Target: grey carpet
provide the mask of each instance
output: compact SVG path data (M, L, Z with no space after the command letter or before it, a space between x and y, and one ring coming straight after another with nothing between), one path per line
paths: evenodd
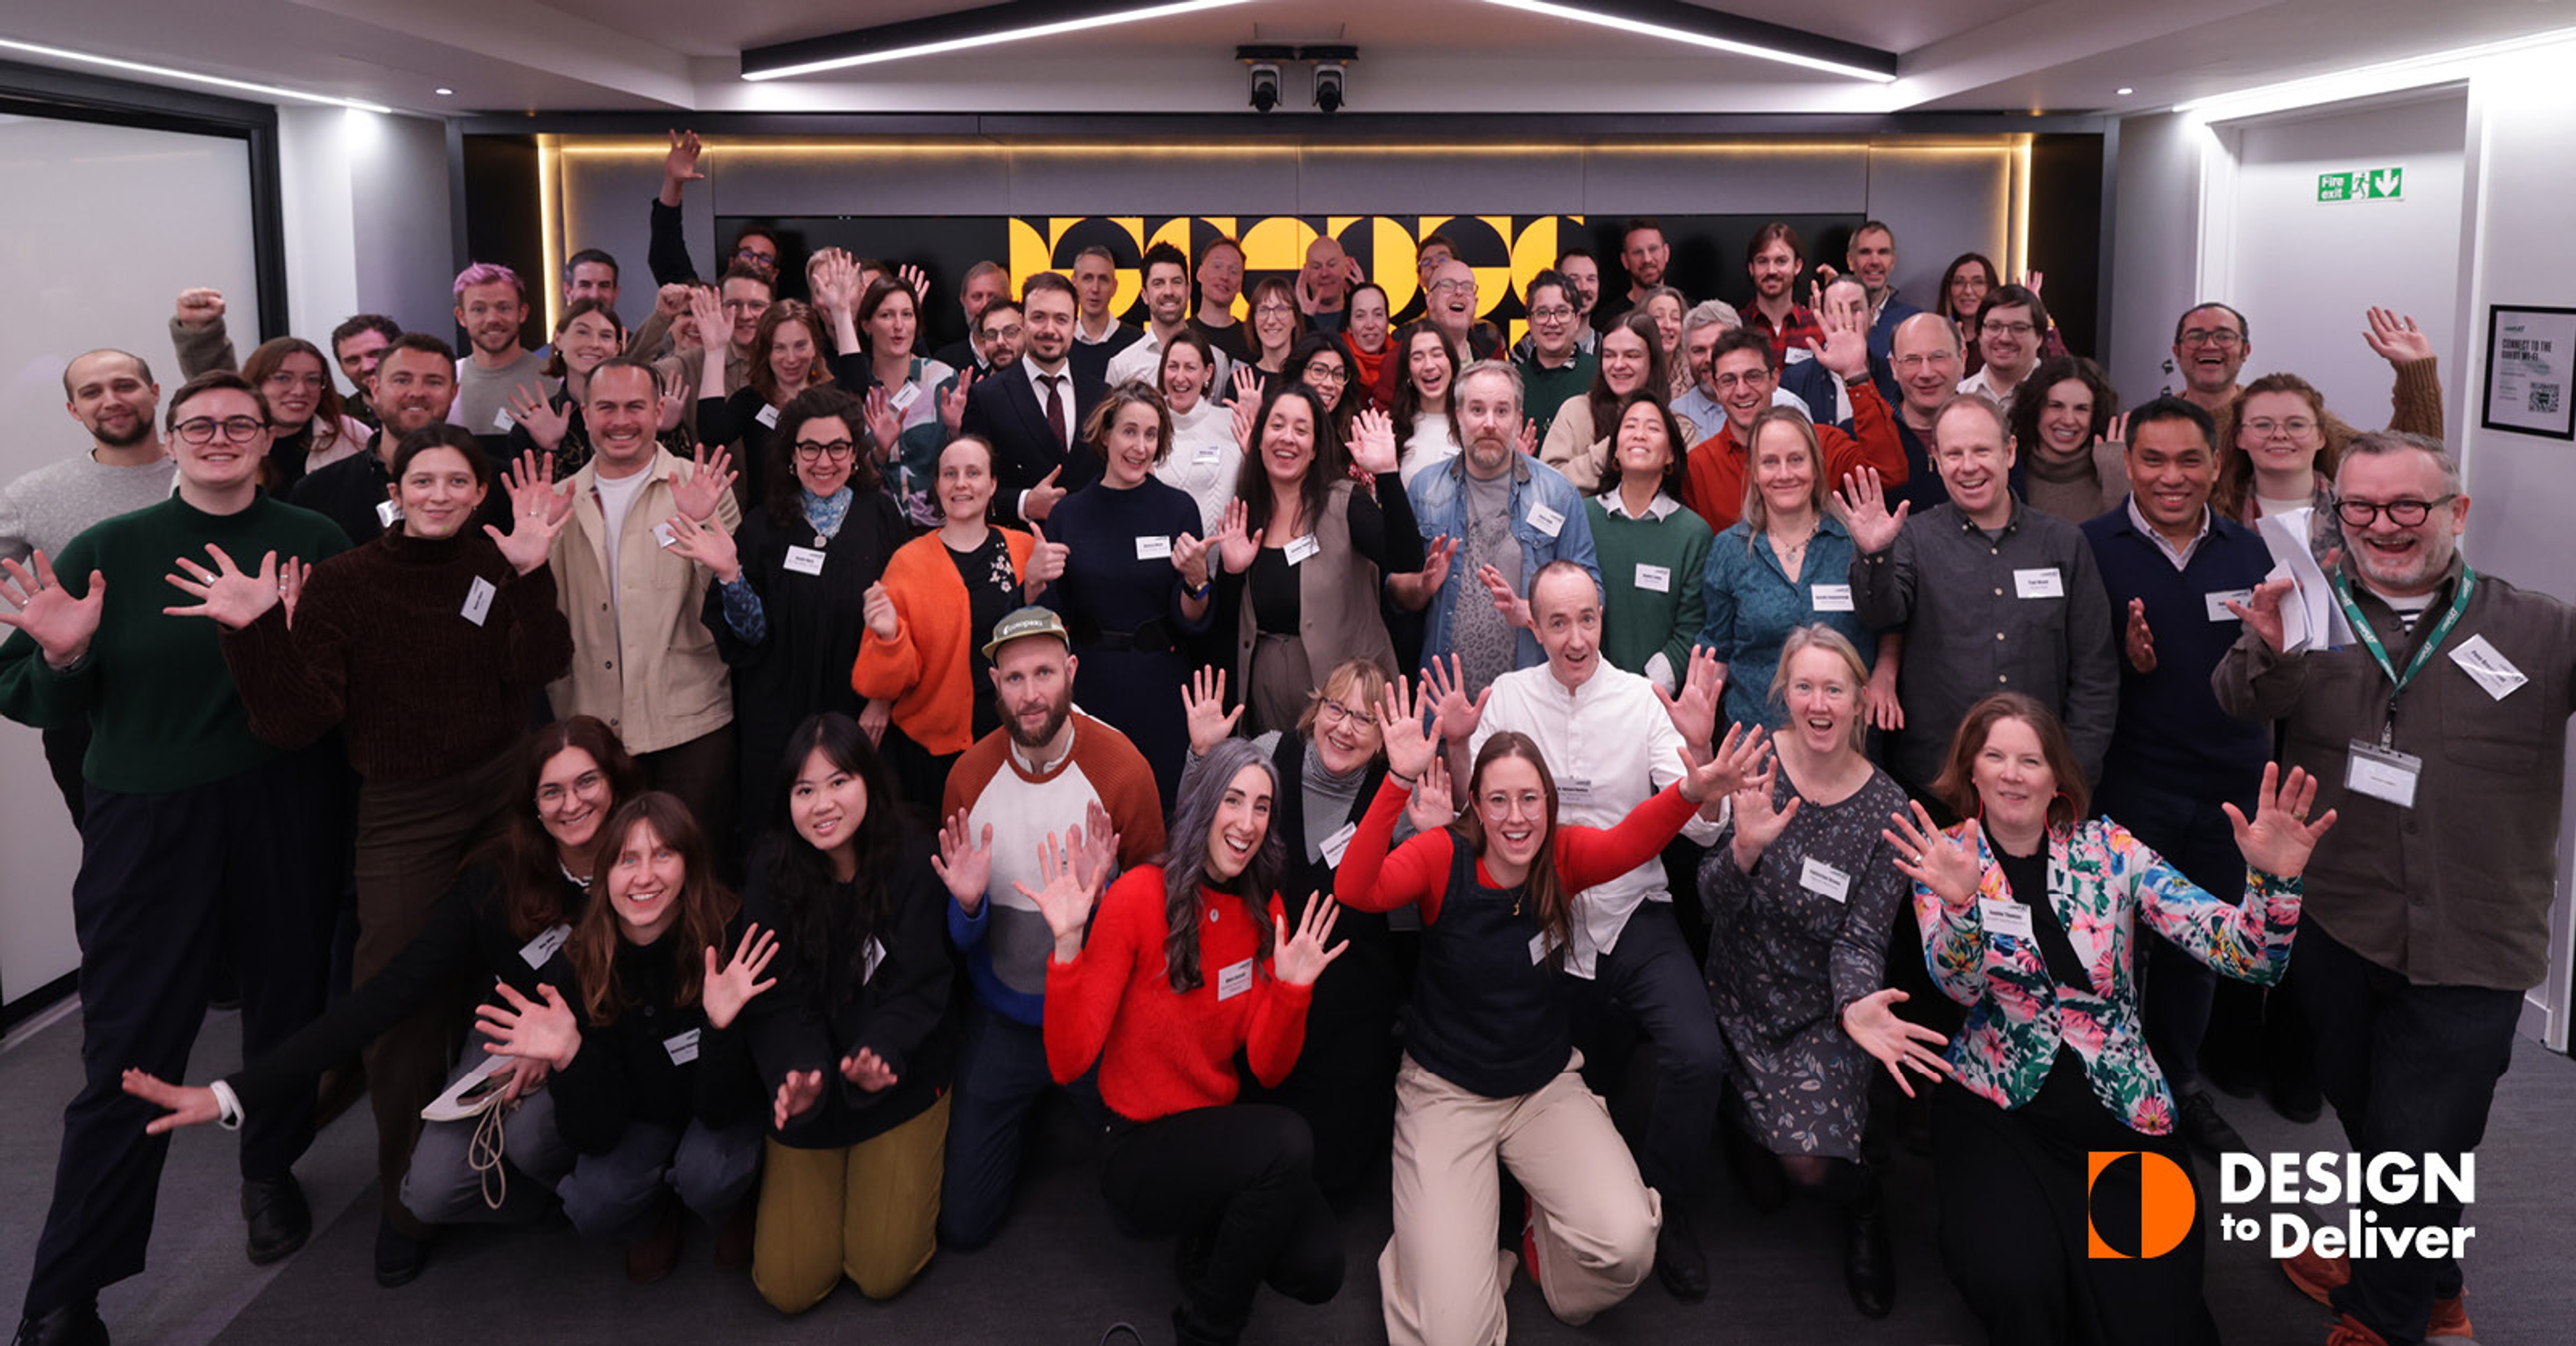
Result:
M694 1229L679 1271L657 1287L628 1286L618 1253L557 1228L459 1231L441 1244L430 1272L402 1291L378 1290L369 1273L374 1219L370 1122L362 1106L328 1129L299 1169L323 1227L309 1248L278 1267L256 1270L243 1261L229 1138L209 1129L182 1136L173 1149L147 1273L110 1291L102 1306L120 1343L199 1343L540 1341L582 1343L874 1340L1091 1345L1112 1321L1134 1321L1150 1343L1169 1341L1170 1247L1127 1240L1110 1229L1074 1127L1055 1127L1004 1237L978 1255L941 1255L906 1295L873 1304L846 1287L807 1316L784 1320L759 1300L744 1276L713 1267L707 1230ZM1888 1174L1900 1272L1898 1312L1883 1323L1860 1318L1842 1293L1833 1216L1801 1203L1769 1217L1752 1212L1721 1178L1695 1200L1718 1288L1705 1304L1679 1305L1654 1284L1583 1330L1557 1324L1527 1284L1516 1281L1509 1300L1512 1339L1526 1342L1969 1343L1979 1335L1938 1268L1928 1161L1900 1151ZM2563 1343L2576 1323L2567 1194L2576 1188L2576 1063L2525 1041L2501 1089L2481 1163L2468 1301L2482 1342ZM77 1023L66 1020L0 1052L0 1285L0 1304L15 1306L47 1200L61 1105L77 1085ZM1389 1225L1382 1191L1347 1216L1347 1284L1338 1299L1316 1309L1265 1296L1248 1343L1383 1341L1373 1264ZM2287 1286L2258 1248L2212 1241L2207 1293L2229 1341L2239 1343L2322 1342L2324 1313ZM2299 1128L2255 1102L2227 1100L2226 1110L2259 1152L2339 1146L2331 1120ZM192 1080L227 1069L239 1043L236 1017L211 1014Z

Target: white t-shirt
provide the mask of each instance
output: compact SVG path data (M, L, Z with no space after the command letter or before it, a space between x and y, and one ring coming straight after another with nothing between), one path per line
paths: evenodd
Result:
M595 478L605 524L608 589L614 603L618 594L618 563L624 522L635 501L650 478L650 470L640 470L626 477L613 479L603 476Z
M1424 470L1457 455L1460 451L1450 418L1446 412L1424 412L1418 417L1414 431L1403 446L1399 463L1399 480L1407 487Z

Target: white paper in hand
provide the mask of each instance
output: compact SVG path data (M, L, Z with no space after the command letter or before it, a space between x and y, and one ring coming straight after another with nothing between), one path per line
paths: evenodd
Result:
M2262 518L2257 527L2276 564L2266 580L2291 579L2294 587L2281 601L2284 634L2283 653L2296 654L2319 648L2335 648L2351 644L2355 638L2323 570L2307 546L2312 509L2301 509Z

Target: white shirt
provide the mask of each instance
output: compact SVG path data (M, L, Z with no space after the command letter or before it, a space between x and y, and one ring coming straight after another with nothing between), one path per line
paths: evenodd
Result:
M1409 488L1413 479L1426 469L1458 455L1460 451L1449 416L1446 412L1426 411L1418 417L1414 431L1403 446L1399 464L1400 483Z
M619 551L616 540L621 538L625 519L644 486L652 478L649 466L624 478L595 477L594 486L598 495L604 522L603 536L610 540L605 552L609 593L614 597L619 591L617 582Z
M2212 511L2206 504L2201 512L2199 529L2187 545L2177 549L2167 537L2147 520L2138 506L2133 492L2125 503L2131 523L2137 531L2151 540L2163 556L2179 571L2184 569L2202 541L2207 539L2211 530L2210 518Z
M1995 401L2002 410L2009 415L2019 384L2010 389L1999 389L1991 377L1993 366L1989 365L1983 367L1959 383L1957 390L1962 393L1980 393Z
M1065 426L1065 436L1062 446L1067 453L1071 453L1080 430L1069 360L1061 363L1053 374L1041 372L1032 359L1024 357L1021 362L1025 375L1029 379L1040 415L1043 420L1051 384L1059 397Z
M1242 455L1234 436L1232 409L1202 396L1189 412L1175 415L1172 451L1152 472L1156 479L1190 494L1200 510L1204 538L1217 527L1227 503L1237 496Z
M1141 338L1112 356L1106 368L1105 379L1111 385L1132 380L1158 387L1163 344L1149 325ZM1222 350L1214 352L1215 365L1202 396L1203 402L1209 400L1207 392L1229 388L1231 359Z
M1684 774L1683 741L1645 678L1601 663L1579 688L1569 691L1546 664L1506 673L1492 682L1492 697L1469 744L1469 761L1491 735L1508 729L1530 735L1544 756L1560 796L1559 825L1613 827ZM1628 919L1642 901L1671 902L1660 857L1576 895L1565 970L1590 980L1599 955L1614 949ZM1701 845L1712 844L1720 836L1721 823L1694 816L1682 833Z

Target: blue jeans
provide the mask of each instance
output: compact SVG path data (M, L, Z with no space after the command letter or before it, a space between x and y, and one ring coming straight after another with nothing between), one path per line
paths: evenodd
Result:
M745 1196L759 1170L766 1118L748 1116L730 1125L716 1128L694 1119L684 1129L638 1121L630 1122L618 1143L605 1154L580 1154L558 1188L568 1220L585 1236L629 1244L650 1236L662 1216L669 1191L676 1191L682 1203L712 1225L721 1225Z
M1026 1150L1031 1110L1054 1084L1040 1026L1019 1024L970 996L958 1056L945 1156L938 1229L941 1245L963 1252L981 1248L992 1240L1008 1212ZM1083 1110L1087 1130L1094 1131L1103 1115L1094 1076L1088 1073L1065 1090Z

